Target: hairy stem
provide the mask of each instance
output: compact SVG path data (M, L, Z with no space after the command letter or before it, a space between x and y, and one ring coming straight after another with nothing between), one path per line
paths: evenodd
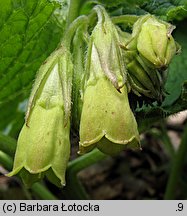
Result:
M76 32L73 41L73 58L74 70L73 77L72 96L74 106L72 108L72 121L74 122L73 127L77 130L78 130L80 122L81 111L82 109L82 104L83 102L81 97L81 93L83 89L84 84L84 80L82 76L83 73L85 73L84 61L85 61L84 57L86 50L86 44L85 40L87 40L87 25L83 25L79 27Z
M65 44L67 44L65 45L69 48L71 44L71 42L76 31L80 25L84 25L88 22L88 18L85 16L81 16L79 17L75 20L71 24L67 29L64 36L62 41L62 45Z
M70 0L69 10L68 13L67 20L67 24L66 28L68 28L69 25L79 16L79 12L82 4L84 1L85 0Z
M120 16L115 16L111 18L114 24L118 24L123 23L128 25L131 26L138 20L139 16L133 15L122 15Z

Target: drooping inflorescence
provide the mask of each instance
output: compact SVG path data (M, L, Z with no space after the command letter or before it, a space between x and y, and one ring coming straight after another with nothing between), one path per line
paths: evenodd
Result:
M171 34L174 28L171 24L162 21L151 15L140 16L133 26L132 33L122 31L119 27L114 24L104 8L98 5L93 9L93 13L97 18L95 24L90 26L89 16L80 17L72 23L67 31L59 48L52 53L38 71L28 105L28 109L26 116L25 123L19 135L13 170L8 176L19 174L27 186L29 186L46 176L50 181L58 186L65 185L65 173L70 154L70 128L76 128L79 132L79 154L84 154L96 148L105 153L110 155L114 155L127 148L136 149L140 149L140 141L137 123L129 102L128 93L132 92L138 96L144 96L156 101L161 101L164 95L164 84L168 66L171 61L173 56L178 52L179 46L174 40Z

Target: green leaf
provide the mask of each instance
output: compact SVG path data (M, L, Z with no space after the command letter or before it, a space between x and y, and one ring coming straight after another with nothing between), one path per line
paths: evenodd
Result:
M172 105L168 106L161 106L153 105L155 106L147 105L143 105L143 107L139 108L139 106L136 110L136 117L138 124L139 131L142 132L148 129L155 123L162 120L170 115L177 113L186 109L187 105L187 81L185 81L182 87L180 96L179 97Z
M82 6L84 12L91 10L92 7L96 4L101 4L105 6L111 14L116 16L119 15L129 14L142 15L148 13L150 13L160 17L161 19L169 21L176 20L182 20L187 17L187 0L119 0L115 1L111 0L89 0L84 4L83 8Z
M187 35L187 29L183 27L186 26L187 22L187 21L184 21L177 26L176 34L174 36L177 42L181 45L182 49L182 50L181 54L180 54L174 58L169 68L169 75L165 86L167 91L169 95L166 98L163 104L164 107L169 106L171 106L172 103L178 99L181 93L181 89L183 84L187 78L187 60L186 62L187 56L187 45L186 41Z
M19 130L23 121L20 116L23 116L23 111L18 110L19 103L29 96L35 75L41 64L58 45L62 36L64 28L64 23L59 23L57 19L54 15L54 11L59 10L59 4L45 0L1 0L0 3L0 114L0 130L15 136Z
M141 6L141 8L148 12L152 14L154 14L165 20L169 21L176 20L182 20L187 17L187 1L185 0L160 0L154 1L156 0L151 0Z
M16 99L8 101L8 102L1 104L0 109L0 114L1 112L0 119L0 131L2 131L6 134L9 134L10 130L11 131L14 124L19 124L20 120L19 121L19 116L22 115L22 118L23 116L23 110L19 109L19 101L23 100L23 95L22 97L18 96L20 97L16 97ZM23 123L24 118L23 118L21 119L21 123ZM9 125L10 122L12 122L12 125ZM21 125L19 129L20 129L22 125ZM14 133L15 135L17 134L15 133Z
M24 92L27 88L32 86L33 79L37 70L46 57L55 49L60 40L60 29L55 22L53 18L53 12L58 6L58 4L50 2L46 0L34 0L30 1L22 0L1 0L0 3L0 74L0 104L7 101Z

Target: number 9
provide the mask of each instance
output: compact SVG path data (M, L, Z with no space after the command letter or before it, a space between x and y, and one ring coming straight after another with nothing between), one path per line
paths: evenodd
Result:
M178 211L182 211L183 209L183 203L178 203Z

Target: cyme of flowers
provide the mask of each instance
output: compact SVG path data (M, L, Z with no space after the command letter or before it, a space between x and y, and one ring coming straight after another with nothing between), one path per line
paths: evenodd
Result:
M92 16L83 16L79 17L68 27L60 45L47 59L39 69L30 97L24 125L19 135L15 157L13 170L7 176L19 175L27 186L31 186L35 182L40 180L45 177L54 184L60 187L65 185L65 175L70 153L70 129L73 128L77 130L79 134L79 154L84 154L95 148L97 148L105 154L114 155L127 148L136 149L141 149L138 128L134 114L131 109L127 93L132 92L140 97L143 95L154 100L161 101L164 94L164 82L166 69L172 58L179 51L179 46L174 40L171 34L174 27L167 23L162 21L151 15L140 16L133 26L131 34L123 31L114 24L104 8L98 5L92 10ZM90 17L94 16L97 17L93 27L93 19L90 25Z

